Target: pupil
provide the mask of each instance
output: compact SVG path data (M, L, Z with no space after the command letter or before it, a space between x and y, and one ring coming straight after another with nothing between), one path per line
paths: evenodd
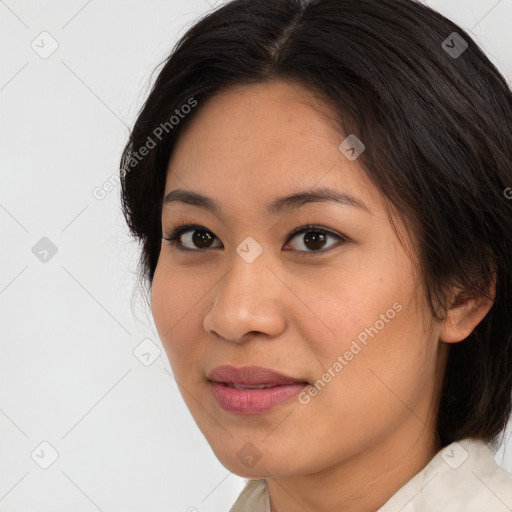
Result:
M211 244L212 238L209 232L208 232L204 230L195 230L193 236L193 243L200 247L202 246L201 244L205 242L210 242L209 244L207 243L206 243L205 247L209 247L210 244ZM197 234L199 233L200 235Z
M306 233L304 237L306 245L311 249L317 249L322 248L325 242L325 234L317 231L311 231ZM308 243L312 243L313 247L309 247Z

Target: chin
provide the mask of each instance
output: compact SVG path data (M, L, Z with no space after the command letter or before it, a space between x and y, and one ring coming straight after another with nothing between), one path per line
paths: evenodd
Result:
M227 469L233 473L241 477L246 478L258 479L270 477L277 477L290 474L291 468L295 462L289 457L280 457L278 458L273 455L266 455L257 449L250 443L243 444L241 448L226 452L225 446L219 450L214 450L214 453L221 464Z

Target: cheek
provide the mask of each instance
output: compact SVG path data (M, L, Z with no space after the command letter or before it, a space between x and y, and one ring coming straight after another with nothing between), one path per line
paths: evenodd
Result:
M361 413L358 408L363 403L366 410L359 419L363 421L368 410L373 410L375 415L390 418L396 414L404 414L403 404L414 404L429 384L429 380L432 376L436 353L435 344L423 328L423 313L410 302L405 293L374 303L377 307L370 309L370 313L356 318L354 327L346 330L343 342L338 344L337 350L333 351L329 365L339 377L331 389L332 393L324 398L335 401L346 400L345 404L355 417ZM346 397L349 389L351 395Z
M170 312L174 309L170 307L174 301L174 295L167 279L161 263L161 257L155 270L151 291L151 308L154 321L160 338L163 343L165 331L170 328L172 319L170 317Z
M164 263L159 260L154 276L151 293L151 306L153 318L161 341L169 358L171 365L176 357L180 357L185 347L190 351L194 337L186 331L194 324L192 320L198 299L185 291L191 288L187 287L183 280L178 273L169 271Z
M202 329L204 324L205 308L208 299L207 295L212 286L211 278L204 272L191 273L190 269L182 269L161 258L155 270L151 295L151 305L153 317L158 334L176 379L190 387L204 378L198 365L207 349L207 343Z
M336 375L343 375L331 389L341 386L359 390L359 399L368 398L365 393L375 396L386 391L385 384L379 382L379 378L401 389L407 381L414 381L415 376L419 378L435 352L428 344L429 333L423 328L429 313L427 305L418 294L420 289L415 283L410 266L404 260L399 266L393 258L386 262L381 259L378 266L366 265L364 271L356 272L355 267L348 267L350 271L336 272L337 277L329 283L328 290L336 290L325 295L315 303L315 309L329 329L322 329L326 334L320 337L312 335L311 339L316 339L314 350L322 364L323 370ZM324 373L326 380L330 376Z
M368 340L382 338L400 323L402 318L405 314L403 305L412 286L406 281L398 281L395 274L389 270L385 272L374 267L363 271L350 267L333 273L325 284L324 293L318 295L311 307L316 317L320 318L323 324L321 342L317 344L317 350L329 355L335 352L339 354L350 349L353 340L359 340L361 347Z

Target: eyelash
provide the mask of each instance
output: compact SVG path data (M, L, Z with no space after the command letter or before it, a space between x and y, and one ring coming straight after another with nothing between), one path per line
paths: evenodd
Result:
M192 230L205 231L213 235L213 233L203 226L192 224L186 224L176 227L170 234L164 234L163 239L167 241L172 246L178 250L184 252L204 252L210 250L219 249L217 248L212 248L200 249L202 248L192 249L183 247L179 239L182 234ZM317 225L307 224L296 229L288 236L286 243L287 243L297 235L304 232L313 231L328 235L336 239L343 244L349 242L348 238L342 235L337 234L329 230ZM295 251L303 254L300 256L307 254L323 254L327 252L335 246L334 245L324 250L312 251Z

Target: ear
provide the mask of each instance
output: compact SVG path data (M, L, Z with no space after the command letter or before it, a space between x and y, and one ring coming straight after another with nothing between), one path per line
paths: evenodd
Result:
M477 296L470 294L465 290L455 293L455 290L461 289L453 287L452 303L447 312L446 318L442 322L440 336L440 340L449 343L455 343L463 340L468 337L478 324L482 321L493 305L496 294L496 288L497 274L493 271L491 283L488 289L484 290L492 300L481 294Z

